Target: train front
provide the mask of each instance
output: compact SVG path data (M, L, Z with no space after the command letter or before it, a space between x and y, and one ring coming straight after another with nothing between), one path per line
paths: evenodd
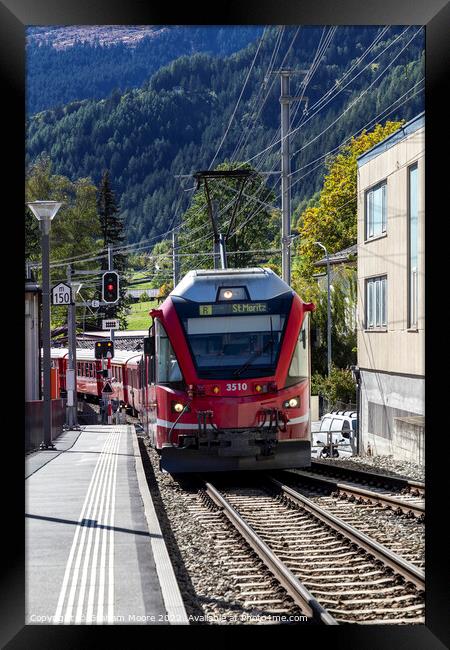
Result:
M310 380L309 313L315 306L303 302L288 285L269 269L191 271L179 283L159 309L151 312L155 322L150 331L153 353L149 361L149 381L148 428L153 444L161 452L161 468L171 472L214 471L272 469L303 467L310 465Z

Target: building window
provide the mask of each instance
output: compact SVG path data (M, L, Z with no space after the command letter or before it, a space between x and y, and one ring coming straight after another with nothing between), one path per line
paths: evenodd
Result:
M366 191L366 240L380 236L386 232L387 212L387 202L386 198L387 190L387 184L385 180L383 182Z
M381 277L377 277L366 280L366 329L375 329L379 328L385 329L387 325L387 311L386 307L387 303L387 294L386 290L387 284L387 279L386 275Z
M417 163L408 168L408 328L417 328L418 320L418 167Z

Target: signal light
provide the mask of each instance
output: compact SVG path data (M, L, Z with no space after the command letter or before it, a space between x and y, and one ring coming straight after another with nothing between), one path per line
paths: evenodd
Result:
M115 271L108 271L103 274L102 283L102 298L104 302L111 303L116 303L119 299L119 274Z
M101 359L106 358L110 355L110 358L114 357L114 346L112 341L108 340L109 341L96 341L94 346L95 354L95 359Z

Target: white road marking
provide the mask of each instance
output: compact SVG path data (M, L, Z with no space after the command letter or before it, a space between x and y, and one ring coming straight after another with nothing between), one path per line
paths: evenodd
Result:
M115 495L119 445L121 437L121 429L113 428L106 439L94 470L83 505L69 555L54 618L55 623L62 623L62 615L67 593L69 591L64 614L64 623L82 623L86 592L89 587L85 623L92 623L94 606L97 570L100 570L97 610L97 622L103 622L103 610L105 583L106 553L109 545L108 598L107 603L108 607L107 622L112 623L114 616L114 532L112 528L114 524ZM78 592L77 606L74 622L72 615L77 588ZM100 539L101 539L100 560L100 568L98 561ZM102 533L99 525L104 525ZM87 584L88 574L91 578ZM110 526L109 537L107 527ZM83 520L87 520L83 526Z
M66 623L72 623L72 616L73 606L80 568L86 535L87 530L91 527L92 523L91 519L92 515L92 508L94 503L97 503L99 491L104 474L106 468L109 460L108 454L112 446L114 438L113 432L110 436L111 440L109 447L104 454L102 468L100 475L97 477L95 493L91 497L85 518L90 520L88 526L83 526L80 540L78 546L78 552L76 557L67 607L65 612L64 621Z
M90 582L86 615L86 623L89 624L93 622L93 616L94 600L96 581L99 544L102 530L99 525L96 529L93 558L91 567ZM113 471L111 465L108 481L104 514L99 515L99 522L103 516L104 524L106 526L106 513L108 512L110 500L111 484L113 476ZM118 448L118 444L117 443L116 452Z
M54 618L54 623L59 623L60 621L62 611L73 559L75 552L81 527L78 524L75 531L74 537L66 566L65 572L61 589ZM99 457L90 482L78 521L79 524L83 521L86 508L90 498L91 492L95 486L98 473L102 466L104 456L103 455L104 450L107 449L109 442L109 436L105 442L101 453Z
M100 523L107 491L109 477L114 463L116 445L118 436L116 435L113 448L109 454L105 466L105 470L97 493L97 497L90 517L88 537L84 554L84 562L80 585L75 623L81 623L82 619L86 582L91 552L94 528L94 522L97 522L97 530Z

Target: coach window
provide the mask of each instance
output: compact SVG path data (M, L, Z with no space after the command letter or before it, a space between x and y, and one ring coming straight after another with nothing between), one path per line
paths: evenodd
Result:
M291 362L286 381L285 387L287 387L309 378L310 370L309 329L309 313L305 313L303 323Z
M172 346L164 329L160 322L156 320L156 327L155 331L156 335L156 382L169 384L181 382L182 381L182 377L178 362Z

